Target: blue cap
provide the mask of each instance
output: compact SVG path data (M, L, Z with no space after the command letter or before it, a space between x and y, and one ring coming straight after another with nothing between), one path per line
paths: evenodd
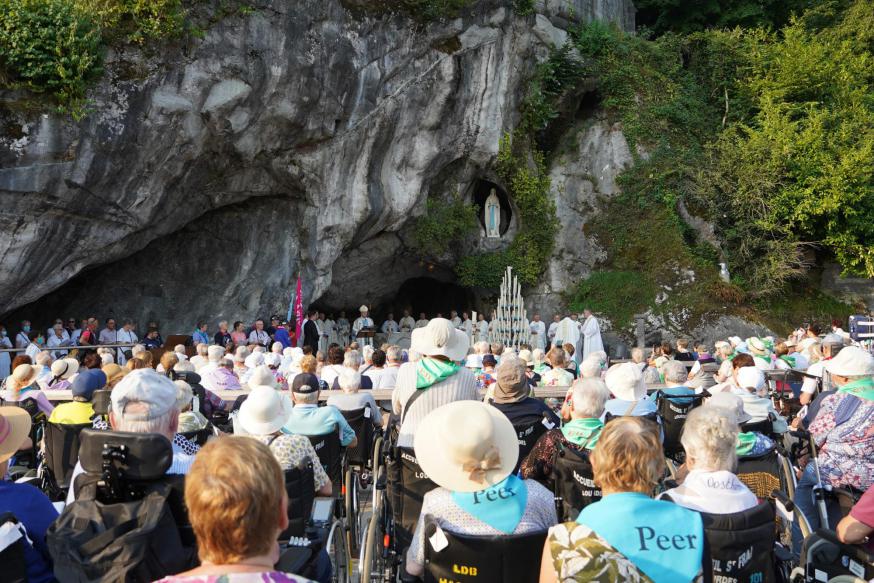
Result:
M107 380L105 373L98 369L87 369L80 372L73 381L71 388L72 395L85 398L90 401L95 391L101 389L106 386Z

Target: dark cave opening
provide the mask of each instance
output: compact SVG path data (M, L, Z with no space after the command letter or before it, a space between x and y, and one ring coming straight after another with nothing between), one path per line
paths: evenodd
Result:
M387 304L380 310L384 315L393 310L396 321L401 317L405 308L409 308L413 317L418 319L420 313L424 311L429 319L434 317L441 312L444 318L449 318L451 310L457 311L459 315L464 311L468 312L476 307L476 298L472 290L453 282L442 281L428 277L414 277L403 282L393 300Z

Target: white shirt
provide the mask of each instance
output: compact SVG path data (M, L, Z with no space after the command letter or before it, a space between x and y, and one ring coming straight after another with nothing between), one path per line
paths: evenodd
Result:
M430 320L426 319L421 319L415 322L415 328L422 328L427 326Z
M700 512L712 514L729 514L743 511L758 505L758 498L733 473L726 471L715 471L691 470L682 484L665 492L676 503L684 507Z
M35 357L40 353L42 349L35 343L30 343L25 350L25 354L31 358L31 361L35 361Z
M325 381L330 389L331 388L335 379L339 376L340 372L344 370L343 366L339 364L333 365L326 365L322 368L321 373L321 380Z
M806 374L814 376L819 378L823 378L824 368L825 361L821 360L813 364L806 370ZM802 385L801 392L803 393L812 394L815 392L818 382L813 378L805 377Z
M548 338L549 338L551 342L555 337L556 332L558 328L559 322L552 322L549 327L547 332Z
M409 332L416 327L416 323L414 319L410 316L406 316L401 319L399 323L401 330L405 332Z
M46 344L48 349L52 349L69 345L69 337L58 337L52 329L51 336L47 337L47 342ZM63 358L69 352L65 350L55 350L53 353L53 358Z
M264 330L259 331L255 330L252 330L249 336L248 340L250 344L257 344L265 346L270 342L270 338L268 333Z
M109 330L108 328L104 328L104 329L100 331L98 338L99 344L112 344L118 342L117 338L118 330Z
M136 334L131 330L126 330L123 328L117 332L117 339L119 343L136 344L139 340ZM130 348L118 348L116 361L119 365L123 365L127 362L124 353L125 351L130 350Z
M384 333L395 333L399 331L399 327L397 323L393 320L386 320L381 327L381 331Z
M396 385L398 371L400 367L398 366L392 366L387 364L380 372L378 383L375 379L373 382L373 389L393 389Z

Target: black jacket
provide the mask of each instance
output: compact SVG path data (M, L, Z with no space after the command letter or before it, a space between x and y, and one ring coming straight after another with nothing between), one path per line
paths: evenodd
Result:
M304 338L303 345L312 347L313 355L315 355L318 350L319 336L317 325L311 320L307 320L304 325L303 330Z

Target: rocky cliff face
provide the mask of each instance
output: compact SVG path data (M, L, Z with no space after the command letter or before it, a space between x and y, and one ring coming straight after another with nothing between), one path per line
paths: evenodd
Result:
M406 254L402 233L421 212L429 192L465 191L493 165L501 135L515 126L526 79L551 46L562 43L573 19L604 19L633 30L633 7L630 0L545 0L534 15L518 17L506 1L481 1L454 19L417 26L404 15L370 13L337 0L261 1L252 15L226 18L208 30L204 38L154 55L109 54L106 75L92 93L93 112L79 123L53 115L24 113L15 108L16 95L0 95L0 314L36 302L43 316L98 314L161 319L166 328L183 329L201 318L246 318L286 308L296 273L302 272L307 297L341 305L386 301L406 278L429 274L425 266ZM554 169L555 192L564 227L555 262L538 294L546 294L579 277L596 255L581 242L586 198L598 190L609 195L616 169L627 161L627 147L617 129L598 121L577 139L577 148Z

